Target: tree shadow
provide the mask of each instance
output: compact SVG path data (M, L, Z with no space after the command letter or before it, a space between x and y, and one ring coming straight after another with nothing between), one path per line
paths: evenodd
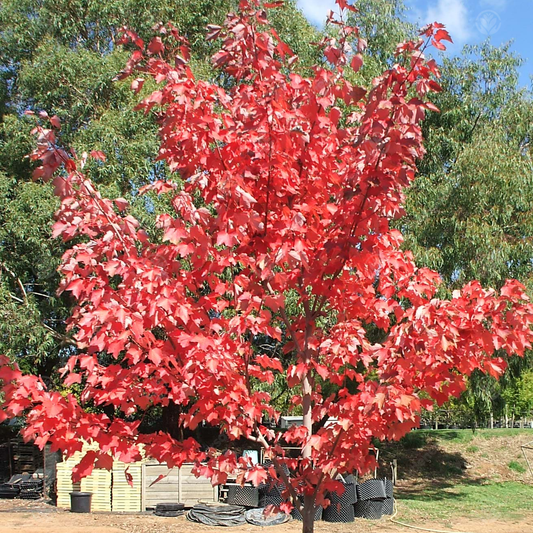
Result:
M439 479L424 480L420 482L413 481L409 485L396 487L396 496L399 500L404 499L415 501L446 501L466 499L470 496L463 492L453 492L458 485L481 486L485 484L486 480L479 478L470 478L463 476L464 477L449 480Z
M465 482L468 478L467 473L467 460L458 452L450 452L443 449L435 437L428 432L416 431L407 435L400 442L390 442L380 448L380 465L379 474L390 478L391 472L390 465L393 460L397 461L398 478L403 480L418 479L428 479L444 484L455 481ZM454 430L446 433L445 440L457 440L458 435ZM443 435L439 434L439 439L443 439Z

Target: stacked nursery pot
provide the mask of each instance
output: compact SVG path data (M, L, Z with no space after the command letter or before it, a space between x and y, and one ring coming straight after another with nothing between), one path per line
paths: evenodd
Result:
M259 504L259 489L249 484L245 484L244 486L234 483L227 483L228 492L227 501L228 505L233 505L256 508Z
M278 506L285 501L282 495L283 490L285 490L285 484L277 482L269 475L269 476L266 482L259 485L259 507L266 507L270 505ZM266 470L272 465L272 461L266 461L262 465ZM289 475L289 470L286 465L283 465L283 469L286 474Z
M331 522L340 522L344 523L353 522L355 517L354 506L357 501L356 486L354 482L350 480L341 483L343 484L344 491L336 492L331 492L329 495L330 505L324 509L322 517L324 521Z
M370 519L379 519L385 514L393 514L393 486L391 481L387 479L370 479L357 486L357 495L358 499L354 507L355 516Z
M321 506L315 506L314 520L317 521L317 520L321 520L323 513L323 507ZM292 517L297 520L301 521L304 519L303 518L301 514L295 506L291 512ZM299 496L299 500L302 505L303 505L303 496Z

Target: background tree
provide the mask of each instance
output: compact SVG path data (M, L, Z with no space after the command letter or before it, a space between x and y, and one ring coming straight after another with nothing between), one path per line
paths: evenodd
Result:
M411 249L420 263L438 270L443 278L447 294L470 279L478 279L486 286L498 287L509 277L520 279L531 292L532 287L533 225L533 172L529 144L532 131L533 105L530 91L518 87L518 69L523 61L510 52L510 44L497 48L485 43L478 46L467 46L459 57L443 58L442 73L442 92L431 96L432 101L441 109L441 113L431 115L424 124L427 153L419 168L419 176L407 194L406 215L398 224L406 238L406 246ZM516 392L515 379L519 380L520 369L530 369L531 357L514 361L501 387L489 376L477 376L471 383L464 399L477 423L481 424L504 414L507 395L501 396L499 388L509 386Z
M499 375L505 365L494 351L523 354L533 338L533 309L520 283L508 280L498 293L472 281L447 300L435 297L441 277L434 270L415 268L411 252L401 251L402 237L389 223L402 213L403 190L414 180L417 160L423 155L421 120L435 106L422 100L428 91L439 90L437 62L423 58L429 43L441 48L449 36L439 23L426 27L420 40L398 46L399 62L377 79L368 92L344 78L349 65L357 71L361 63L346 44L352 38L360 51L365 47L355 28L339 22L337 40L325 40L321 52L329 62L315 67L307 78L292 70L294 54L270 27L258 0L242 1L240 13L228 16L224 28L212 26L210 35L223 41L213 60L224 74L214 82L196 78L187 61L187 42L172 26L162 27L146 47L132 31L125 34L137 45L124 74L143 73L159 81L159 88L143 100L142 109L158 109L162 157L184 182L158 180L143 189L170 195L172 210L156 218L161 237L154 239L132 215L126 199L105 200L81 171L81 163L56 144L57 118L50 119L51 128L36 127L38 146L31 158L43 161L35 174L47 178L59 172L53 182L62 202L53 233L74 242L61 261L62 289L78 300L70 324L82 353L72 356L61 371L65 385L80 385L79 397L47 390L37 376L24 375L4 356L0 373L6 400L1 418L28 414L25 435L43 446L48 440L70 453L80 448L82 439L99 442L101 451L87 453L75 471L77 476L89 474L95 463L110 467L113 454L128 462L139 457L138 444L145 443L147 454L172 466L194 458L198 471L223 484L231 471L257 485L269 477L284 485L284 511L294 505L302 512L304 533L312 533L316 504L327 504L325 492L338 489L337 473L364 472L374 465L373 439L398 439L418 424L418 413L429 397L440 403L459 392L474 369ZM233 440L243 437L262 445L274 464L267 471L230 451L203 450L193 438L179 441L164 433L139 434L138 412L172 401L186 408L178 422L191 430L203 422L218 426ZM268 391L258 391L253 382L274 383L274 374L280 374L294 393L292 404L302 407L303 425L279 434L263 425L263 415L279 418ZM256 335L283 341L283 357L258 352L253 343ZM285 456L283 441L303 450L296 460ZM340 103L358 110L344 121ZM335 385L331 393L324 396L324 383ZM316 426L328 414L333 424ZM340 8L354 9L343 0L338 0ZM112 361L102 365L103 352ZM288 302L298 302L289 314Z
M56 271L65 246L49 237L53 213L59 207L51 188L31 183L31 164L26 156L31 152L33 142L30 133L35 124L24 115L25 110L45 110L61 119L62 125L60 135L63 143L79 151L102 150L106 155L106 164L90 158L87 164L93 180L112 196L123 196L134 200L140 186L169 175L164 163L156 161L158 143L156 122L152 116L132 111L139 99L130 89L131 81L115 81L116 77L124 65L130 52L118 43L121 26L134 27L141 38L148 39L153 33L153 26L162 21L172 21L189 40L195 58L191 66L199 77L208 78L215 74L209 60L214 46L205 40L207 23L221 23L225 13L237 4L236 0L185 0L145 2L141 0L86 1L6 0L0 3L0 351L18 359L25 358L24 365L48 376L60 357L71 353L73 346L65 331L65 319L70 313L72 302L71 298L56 295L59 278ZM307 43L317 40L316 32L296 8L293 0L273 12L274 23L279 32L301 56L302 68L314 62L316 50ZM164 208L155 197L134 202L135 214L154 232L154 216ZM154 86L148 83L143 92L147 95Z

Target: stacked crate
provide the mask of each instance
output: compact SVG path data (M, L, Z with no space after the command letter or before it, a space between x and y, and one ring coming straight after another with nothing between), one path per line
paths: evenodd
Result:
M42 467L42 455L38 448L32 444L26 443L20 438L11 440L11 454L13 465L13 474L34 473L37 469Z
M70 508L70 492L77 491L92 493L91 506L91 511L111 511L111 472L104 469L94 469L92 473L77 483L72 483L72 470L81 460L87 451L93 450L97 450L97 445L92 445L84 444L82 452L77 452L71 457L65 461L56 465L57 487L57 506L61 508Z
M141 512L142 470L141 462L128 464L118 461L114 461L112 473L113 478L112 487L112 512ZM128 482L126 475L126 468L128 474L131 475L132 487Z
M70 492L77 491L81 491L80 483L73 484L71 477L73 465L67 465L68 461L62 463L58 463L56 466L57 501L57 507L62 508L70 508Z

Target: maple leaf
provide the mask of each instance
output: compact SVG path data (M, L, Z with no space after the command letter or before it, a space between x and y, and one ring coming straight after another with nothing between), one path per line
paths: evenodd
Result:
M140 92L145 81L144 78L138 78L134 80L133 80L131 84L131 88L136 94Z
M133 483L133 477L131 473L129 471L129 467L127 467L124 472L124 475L127 482L129 486L133 488L134 484Z
M358 54L354 55L350 63L351 68L355 71L353 72L358 72L363 64L363 58L361 54Z
M95 465L97 469L98 468L110 470L113 468L113 456L109 454L105 453L98 453L97 456Z
M257 487L268 480L268 474L265 469L259 466L256 466L246 471L246 480L252 483L256 487Z
M158 37L158 36L153 38L150 42L148 46L148 49L149 53L153 54L157 54L162 52L166 49L160 37Z
M106 161L106 157L104 153L102 151L92 150L90 153L91 157L93 158L101 161L104 162Z
M53 128L60 129L61 127L61 122L58 116L57 115L53 115L55 116L50 117L49 121Z
M72 481L77 484L81 479L91 474L93 470L95 461L97 458L97 452L93 451L88 451L77 465L73 467L72 472Z
M355 6L351 4L349 4L347 0L336 0L336 2L340 9L346 9L353 12L356 12L357 10Z

